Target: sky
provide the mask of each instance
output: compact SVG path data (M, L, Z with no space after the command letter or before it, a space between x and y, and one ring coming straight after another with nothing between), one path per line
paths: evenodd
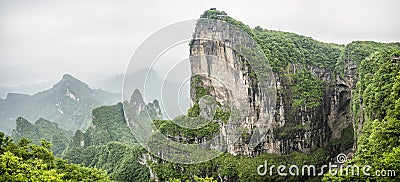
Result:
M398 0L324 0L277 0L250 1L214 0L174 0L164 1L146 0L142 1L124 0L37 0L33 1L25 0L0 0L0 87L6 87L11 88L26 85L42 84L48 86L61 79L63 74L68 73L86 82L91 83L124 73L130 57L135 50L145 39L158 30L173 23L197 18L207 9L214 8L225 11L230 16L247 24L251 27L259 26L268 29L292 32L312 37L320 41L344 44L349 43L354 40L370 40L382 42L400 42L400 24L398 10L400 4ZM187 56L187 51L182 51L178 57Z

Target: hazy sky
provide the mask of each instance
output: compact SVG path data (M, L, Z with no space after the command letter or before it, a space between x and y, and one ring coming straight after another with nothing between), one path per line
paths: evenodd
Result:
M345 0L284 0L264 1L180 0L157 1L151 0L136 1L130 0L66 0L62 1L42 0L0 0L0 86L20 85L38 83L48 80L51 82L61 79L62 74L69 73L86 82L91 82L118 74L123 73L129 60L130 55L143 40L157 30L170 24L180 21L198 18L203 11L213 7L226 12L231 16L253 27L259 25L265 28L293 32L313 37L318 40L339 43L348 43L354 40L371 40L385 42L400 41L399 0L359 0L355 1Z

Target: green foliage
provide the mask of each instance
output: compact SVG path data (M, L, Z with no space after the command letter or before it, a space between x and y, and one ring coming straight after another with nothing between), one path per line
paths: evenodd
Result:
M261 46L268 59L269 63L272 67L275 72L279 72L286 68L290 64L301 64L320 68L329 69L333 70L340 56L344 46L330 43L325 43L317 41L311 38L300 35L292 33L270 30L263 29L260 27L256 27L254 30L256 39Z
M83 164L84 166L100 168L106 170L109 174L110 179L117 181L147 181L149 178L149 172L147 168L143 165L139 163L143 155L146 151L140 147L124 143L116 142L110 142L105 145L94 146L94 145L88 147L84 149L77 147L72 148L66 151L65 158L70 162L78 164Z
M379 51L394 49L399 49L400 47L400 43L382 43L370 41L355 41L351 43L346 45L344 51L344 56L343 54L342 60L352 60L358 65L367 57L376 52Z
M199 18L204 18L215 19L228 22L236 26L247 33L251 37L259 44L264 52L273 71L277 72L281 71L290 64L301 64L321 68L334 70L338 62L343 62L339 59L342 54L344 48L343 45L339 45L331 43L326 43L320 42L308 37L292 33L263 29L258 27L251 29L243 23L234 19L226 14L224 11L219 11L215 9L211 9L204 12ZM258 68L268 67L266 65L257 65ZM256 73L252 72L249 76L254 77ZM257 63L261 64L265 63Z
M56 156L61 156L61 154L67 146L70 141L72 137L72 132L59 128L57 124L46 120L40 117L33 125L25 119L20 116L16 121L16 128L13 132L12 137L13 140L18 141L22 138L28 138L36 144L40 144L41 138L49 141L54 145L51 149Z
M8 151L0 155L0 174L1 172L0 179L2 181L29 181L27 180L34 181L62 181L63 174L59 174L55 169L48 170L46 164L41 160L35 160L28 163L23 161L22 158L16 156Z
M198 129L191 129L182 127L174 123L190 122L194 120L188 120L190 119L184 116L180 117L174 118L174 121L168 120L154 120L154 125L159 129L161 133L172 138L178 137L182 140L178 142L185 143L198 143L199 141L210 140L216 136L219 132L220 130L220 126L218 123L214 122L210 122L205 125L205 126ZM175 121L177 120L185 120L183 121Z
M398 164L400 140L400 116L399 112L400 104L400 63L397 58L400 57L400 49L395 50L385 50L374 53L361 62L359 68L359 79L355 93L355 98L353 100L353 108L358 120L363 122L363 128L358 138L356 156L349 164L361 166L366 165L372 166L371 172L373 175L376 170L392 170L399 171L400 167ZM324 180L345 180L398 181L400 177L389 177L369 176L361 175L360 177L348 176L336 176L326 175Z
M258 174L257 169L259 165L264 165L266 160L269 166L274 165L285 165L289 166L293 164L300 166L304 164L313 164L319 167L327 163L328 157L328 152L319 148L308 155L296 152L289 155L278 156L276 155L266 153L255 157L235 156L225 153L218 157L210 161L196 164L177 164L164 161L158 161L158 163L152 163L151 167L157 176L162 181L195 181L204 178L211 181L215 180L222 181L304 181L312 178L308 176L278 176L276 171L276 169L271 177L268 170L268 175L262 176Z
M187 115L187 116L192 117L198 117L200 113L200 108L199 101L203 96L210 95L210 93L213 88L208 87L204 85L203 80L205 79L203 76L199 75L195 75L191 77L191 92L193 92L195 96L195 98L193 106L188 110Z
M206 79L204 76L199 75L195 75L191 77L191 90L193 90L195 95L195 102L197 103L203 96L210 95L210 93L213 89L214 88L205 85L203 81L203 80L207 80Z
M97 108L92 111L93 119L93 123L94 127L91 134L93 136L91 141L95 145L105 144L111 141L118 141L126 143L137 143L126 124L124 117L124 113L122 103L118 103L117 105L109 106L104 106Z
M380 51L394 49L399 49L400 47L400 43L382 43L370 41L354 41L349 44L346 45L343 52L341 53L340 60L337 64L337 69L340 74L340 75L343 79L345 70L344 66L345 62L346 62L351 64L349 65L355 64L353 65L357 67L362 61L373 53ZM355 71L356 75L359 69L356 69ZM353 63L349 63L351 60Z
M249 143L251 138L251 136L248 132L247 130L244 130L241 135L241 139L242 139L244 143Z
M194 181L199 182L217 182L217 180L215 180L211 177L207 177L203 178L195 176L194 177ZM169 182L181 182L181 180L179 179L170 179Z
M71 143L70 144L71 147L81 147L81 143L85 147L93 145L104 145L112 141L116 141L125 143L130 144L136 144L136 141L130 130L127 126L125 121L123 108L122 103L118 103L118 104L110 106L103 106L96 108L92 111L93 119L93 127L88 128L85 134L78 130L75 134Z
M300 69L297 73L292 75L293 83L292 87L293 101L292 107L295 108L306 108L313 109L317 107L322 103L323 97L323 82L315 77L311 72L305 69Z
M0 158L0 181L110 181L105 171L94 168L89 168L74 164L68 164L64 160L54 157L52 153L49 149L52 144L42 139L40 146L33 144L23 137L18 144L13 143L9 137L5 137L4 133L0 132L0 144L1 149Z
M127 125L124 116L123 105L119 102L117 105L109 106L104 106L94 109L92 113L93 117L93 127L90 128L84 133L78 130L75 134L68 148L65 152L65 158L70 162L77 164L82 164L88 167L97 167L105 170L109 173L110 179L117 181L145 181L149 179L149 171L145 166L139 163L140 159L145 152L142 148L138 147L135 139ZM134 99L138 99L134 94Z
M213 8L209 10L207 10L199 17L201 18L210 19L214 19L226 22L236 26L240 29L244 31L249 35L254 38L254 34L250 27L239 21L234 19L226 14L224 11L220 11Z
M200 113L200 107L199 103L195 103L191 108L190 107L187 113L187 116L190 117L198 117Z
M195 176L194 175L194 180L197 182L217 182L217 180L214 180L213 177L207 177L203 178Z
M198 117L200 113L200 108L199 101L203 96L210 95L214 88L208 86L204 84L203 80L207 79L200 75L196 75L191 77L191 88L193 91L195 95L195 102L192 107L188 110L187 116L190 117ZM216 120L220 120L225 123L227 123L231 115L230 110L229 108L223 108L221 104L219 103L218 102L218 106L215 111L214 118Z
M231 116L231 112L229 111L225 111L225 110L220 108L219 106L217 109L216 107L214 118L216 120L220 120L224 123L226 124Z

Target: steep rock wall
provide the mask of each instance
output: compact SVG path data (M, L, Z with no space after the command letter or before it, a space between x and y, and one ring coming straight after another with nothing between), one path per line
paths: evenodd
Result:
M208 94L214 97L220 104L231 103L237 109L249 112L248 117L242 118L240 122L244 123L245 129L240 139L228 148L228 152L232 154L257 155L264 152L282 154L292 151L299 151L306 152L319 147L330 147L337 152L351 148L348 141L340 141L345 129L351 125L350 100L350 85L339 78L333 69L316 67L311 65L294 63L282 68L274 73L276 80L273 85L277 91L274 110L266 110L270 98L264 93L260 82L254 74L253 68L247 64L248 61L231 46L235 39L235 35L228 29L217 23L197 25L190 48L192 75L200 75L201 84L197 83L196 88L192 87L191 92L192 103L196 102L196 89L203 88L211 88ZM301 70L307 70L313 75L311 76L322 82L321 99L311 108L306 106L294 107L293 104L295 99L293 75L297 74ZM258 132L264 134L254 147L250 141L249 137ZM222 123L222 130L228 130ZM264 131L259 132L259 124ZM242 103L244 98L248 103Z

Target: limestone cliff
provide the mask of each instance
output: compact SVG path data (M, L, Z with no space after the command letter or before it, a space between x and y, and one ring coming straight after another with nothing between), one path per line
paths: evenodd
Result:
M314 47L303 49L311 52L321 50L322 59L317 56L304 61L292 60L277 60L288 64L281 66L277 64L273 65L274 71L268 86L276 90L275 97L265 91L259 79L260 73L256 73L254 68L248 62L247 58L238 52L233 45L238 38L235 32L218 22L198 23L195 30L191 44L190 51L191 70L193 75L191 92L192 104L195 104L198 100L196 89L207 89L207 94L213 96L223 107L228 104L238 110L248 112L247 117L242 117L240 123L244 123L244 131L240 139L228 147L228 152L234 155L240 154L247 155L257 155L264 152L282 154L292 151L298 151L307 152L313 149L321 147L331 148L335 152L340 152L352 148L353 143L352 132L353 134L350 102L351 86L348 81L340 78L333 67L318 64L326 59L335 62L340 56L341 46L324 44L308 38L300 37L298 44L305 40L311 42ZM222 125L220 135L224 135L229 128L220 120L214 120ZM262 134L253 146L250 137L257 133ZM316 91L304 96L303 92L308 92L306 82L311 80L309 87ZM263 47L264 51L272 51L273 47L268 47L268 42ZM224 16L217 16L216 19L232 21ZM285 46L283 42L275 42L280 46ZM266 54L269 60L275 56ZM343 135L352 136L344 140ZM260 44L264 40L256 39ZM270 103L272 97L274 104ZM242 103L244 98L247 103ZM289 38L294 35L288 34ZM271 33L271 37L276 36Z

